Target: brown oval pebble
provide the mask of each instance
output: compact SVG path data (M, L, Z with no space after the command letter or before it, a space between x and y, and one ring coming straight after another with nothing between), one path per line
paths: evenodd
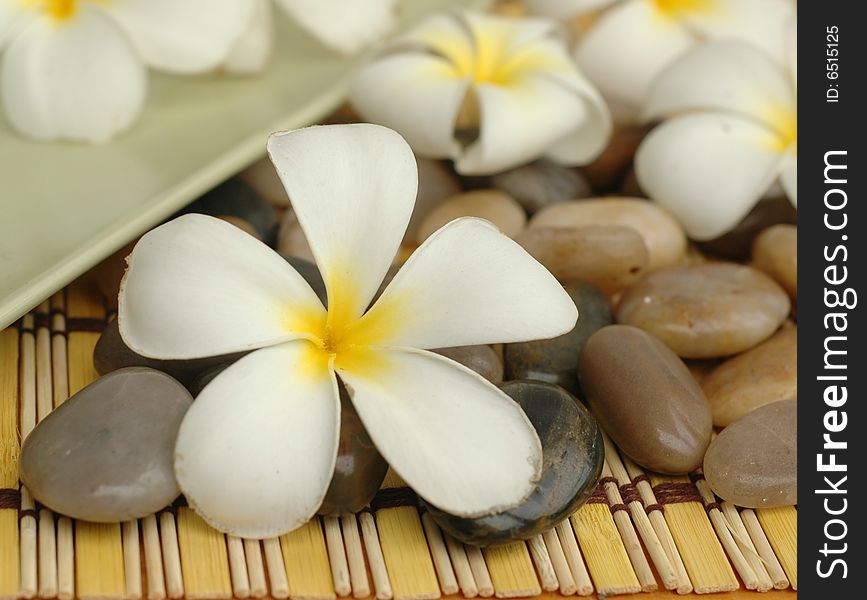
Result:
M445 200L462 192L458 179L446 166L442 161L422 158L417 158L418 170L418 191L412 215L406 230L404 238L404 243L413 243L417 238L418 228L432 209Z
M648 272L648 252L640 233L630 227L616 226L552 227L529 227L515 237L516 241L560 280L579 279L588 281L607 293L619 291L639 281Z
M794 400L797 396L797 326L788 325L764 342L748 351L728 360L716 368L702 380L701 384L712 410L715 426L725 427L761 406L781 400Z
M515 199L531 214L548 205L588 197L592 194L591 187L577 170L543 159L491 176L493 186L505 192Z
M702 391L682 361L668 347L648 333L631 326L613 325L599 330L584 343L578 362L578 373L581 386L596 417L622 451L638 464L655 471L673 474L687 473L700 466L712 432L711 411Z
M749 508L761 508L792 505L797 502L797 403L793 401L780 401L759 408L724 429L714 440L709 447L704 460L704 475L713 492L720 497L736 505Z
M434 352L457 362L469 368L496 385L502 384L503 380L504 368L502 359L492 347L487 345L465 346L436 349Z
M731 355L745 351L766 339L776 330L789 313L790 300L777 283L756 269L731 263L708 263L699 265L674 268L652 273L624 294L616 314L618 322L638 327L652 333L683 358L710 358Z
M797 297L797 228L793 225L775 225L764 230L754 241L752 251L753 262L754 266L767 274L777 281L787 292L794 301Z
M523 229L526 223L526 215L522 207L516 201L506 194L497 190L477 190L456 195L444 201L432 209L418 227L416 239L419 244L441 227L454 219L467 216L473 216L486 219L494 224L507 236L513 237Z
M581 227L594 225L631 227L639 233L643 239L648 252L649 270L653 271L680 263L686 251L687 239L682 227L674 218L657 205L645 200L630 198L617 198L611 197L560 203L548 207L535 214L529 224L530 228L547 226L562 227Z

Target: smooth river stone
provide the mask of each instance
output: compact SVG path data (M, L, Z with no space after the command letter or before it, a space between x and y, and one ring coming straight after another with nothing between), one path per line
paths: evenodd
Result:
M497 385L503 383L504 373L503 361L494 349L488 345L473 345L471 346L451 347L434 350L434 352L451 359L471 369L489 381Z
M480 217L489 221L497 227L507 236L513 237L523 229L526 223L526 215L523 208L513 198L498 190L477 190L456 195L444 201L432 209L420 224L417 233L416 242L420 243L441 227L456 218L468 216Z
M648 271L649 258L647 249L640 234L630 227L616 226L551 227L529 227L516 236L515 240L530 254L562 281L570 279L581 279L591 282L607 293L614 293L632 285L641 279Z
M749 508L764 508L797 504L797 402L785 400L763 406L725 428L710 445L704 459L704 475L713 492L719 497L736 505Z
M412 214L404 236L404 242L410 244L414 243L417 237L419 227L432 209L447 199L461 193L462 189L456 175L440 160L417 158L418 170L418 192Z
M793 225L776 225L765 230L757 236L753 244L752 251L753 265L770 276L782 286L794 301L797 297L797 228Z
M701 384L712 410L715 426L722 427L729 425L761 406L782 400L797 400L797 327L789 323L769 339L748 351L724 362L704 378Z
M755 206L732 230L713 240L696 242L703 251L716 256L733 260L742 261L749 258L752 244L758 234L769 227L778 224L795 224L797 220L797 211L786 197L775 197L761 200Z
M311 250L305 234L301 228L296 216L291 209L287 209L284 213L278 231L276 248L279 253L284 256L293 256L315 263L315 259Z
M20 458L20 477L36 500L55 511L73 518L99 522L129 521L156 512L171 503L180 493L173 473L173 458L176 436L182 419L192 402L190 394L173 378L155 370L135 367L116 371L99 379L74 395L41 421L24 441Z
M585 396L602 427L625 453L638 464L660 473L681 474L689 472L700 466L712 433L712 417L710 407L700 387L680 358L658 339L638 328L621 325L612 325L599 330L584 343L578 365L578 375Z
M640 327L656 336L683 358L710 358L737 354L753 347L773 334L790 312L790 300L782 288L766 275L750 267L729 263L708 263L700 265L675 268L652 273L624 294L616 313L617 321L624 324Z
M607 146L602 151L591 163L582 167L581 171L585 176L592 187L599 192L609 192L616 188L625 175L632 163L637 148L648 131L648 127L620 124L616 123ZM616 102L611 108L617 109Z
M687 247L686 235L678 222L670 215L657 205L645 200L633 198L606 197L588 200L582 200L551 205L535 214L528 225L532 228L539 227L562 227L615 226L630 227L638 232L643 239L648 253L648 269L652 271L678 264L682 261Z
M117 319L113 319L108 324L95 345L93 357L93 366L99 374L104 375L126 367L146 367L158 370L172 376L184 385L190 386L204 373L218 367L225 367L237 360L246 353L239 353L187 360L162 360L145 357L131 350L122 339L119 331Z
M543 449L543 468L541 478L527 500L512 509L480 518L461 518L446 513L428 504L427 507L435 521L442 529L464 543L483 546L529 538L553 527L577 509L591 494L599 478L604 458L604 447L599 428L593 416L569 393L556 386L537 382L518 381L505 383L501 389L520 404L538 433Z
M272 162L269 157L265 156L254 163L238 174L238 177L274 206L289 206L289 198Z
M277 216L274 207L242 179L235 177L229 179L207 192L184 209L182 213L200 213L218 217L235 225L267 243L272 242L277 225Z
M582 175L575 170L547 160L543 159L491 176L491 185L503 191L519 202L528 213L532 214L548 205L588 197L592 194L592 190Z
M556 384L577 395L581 392L577 376L578 359L582 348L588 338L598 330L612 323L612 314L609 302L605 295L589 283L577 281L568 281L563 286L579 309L579 318L574 328L568 333L551 339L509 344L504 345L504 360L507 379L522 379L543 381Z
M358 512L369 504L381 486L389 466L375 447L351 402L345 389L341 383L340 387L341 415L340 436L335 471L324 500L318 512L323 515L333 516Z

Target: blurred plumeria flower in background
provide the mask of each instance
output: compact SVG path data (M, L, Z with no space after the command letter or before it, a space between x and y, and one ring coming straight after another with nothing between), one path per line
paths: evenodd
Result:
M701 46L679 59L665 70L650 90L643 116L648 120L667 119L646 137L636 153L635 164L639 182L648 195L675 215L693 239L702 240L712 239L732 229L753 207L765 193L778 182L796 207L797 133L795 55L793 51L784 65L756 47L736 42L718 42Z
M122 0L107 2L92 0L0 0L0 49L3 53L0 97L7 119L15 130L28 137L44 140L63 139L88 142L103 142L130 127L141 113L147 92L147 67L175 74L202 73L213 69L222 63L251 18L251 0L223 0L216 2L205 0Z
M795 20L795 6L791 0L526 0L529 10L562 19L587 15L586 28L577 41L574 54L578 65L608 100L618 121L629 122L635 118L650 87L665 67L682 54L703 41L736 39L756 46L782 62L786 51L786 32Z
M180 427L175 456L176 479L189 502L214 528L243 537L271 537L297 528L314 515L326 493L335 465L340 427L338 377L344 382L352 401L377 448L394 469L424 500L455 515L478 516L516 505L531 493L541 469L541 447L536 432L519 406L495 386L464 366L427 350L435 348L549 338L571 330L577 320L577 308L555 278L519 246L486 221L469 217L450 222L427 239L412 255L376 301L369 307L397 252L415 202L418 169L411 149L397 133L374 124L314 127L271 136L267 149L285 186L327 287L327 311L301 276L277 253L231 224L203 215L185 215L146 234L133 249L119 299L119 325L124 341L137 352L152 357L185 359L254 350L218 375L199 395Z
M327 47L341 54L348 55L353 54L380 40L393 29L397 22L398 10L398 0L277 0L277 5L290 17ZM254 4L254 16L222 67L229 73L255 73L265 69L273 48L274 28L272 4L275 0L248 0Z
M468 12L438 14L428 18L412 30L389 44L381 54L357 73L351 92L351 103L364 120L385 125L401 133L419 156L453 159L458 173L473 175L499 172L545 156L569 166L590 163L604 148L611 132L610 114L599 94L577 69L554 21L534 18L513 18Z

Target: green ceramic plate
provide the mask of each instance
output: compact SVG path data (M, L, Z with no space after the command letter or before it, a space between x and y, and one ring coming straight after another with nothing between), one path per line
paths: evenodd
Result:
M254 78L211 76L184 78L152 74L148 104L141 119L130 132L109 144L94 146L31 142L14 135L0 113L0 329L7 325L104 258L211 187L263 156L266 139L270 132L300 127L318 121L343 101L352 71L362 58L346 59L328 50L275 9L277 28L275 53L267 73ZM455 0L403 0L401 13L404 26L433 10L484 3Z

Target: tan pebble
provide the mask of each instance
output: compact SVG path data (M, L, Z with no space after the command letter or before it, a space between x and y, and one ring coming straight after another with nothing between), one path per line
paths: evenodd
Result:
M769 339L748 351L724 362L702 380L701 385L711 406L715 426L724 427L737 420L761 406L781 400L792 400L797 398L797 327L789 323Z
M438 205L428 214L419 227L417 234L417 242L421 242L445 224L459 217L472 216L486 219L494 224L507 236L513 237L523 229L526 223L526 214L520 205L513 199L505 193L495 190L477 190L456 195Z
M280 254L295 256L315 263L315 259L307 241L306 237L293 211L290 209L285 212L278 231L277 250Z
M636 151L647 131L644 127L620 124L615 124L610 141L606 147L593 162L580 169L594 189L601 190L609 190L617 184L632 163Z
M754 266L769 275L782 285L793 300L797 299L797 227L793 225L775 225L764 230L754 241L752 250L753 262Z
M457 362L471 369L496 385L502 384L504 368L502 359L489 345L475 345L471 346L453 347L438 349L434 352Z
M581 279L592 283L608 294L622 290L640 280L648 271L648 253L642 238L637 231L629 227L617 226L589 226L585 227L537 227L525 229L514 239L560 280Z
M679 264L683 258L687 247L686 235L677 221L660 207L648 201L634 198L612 197L561 203L549 206L534 215L530 222L530 227L554 226L559 227L580 227L592 225L613 225L631 227L641 235L647 248L649 261L648 267L650 271Z
M238 174L238 177L250 186L261 196L275 206L289 206L289 198L272 162L268 157L263 157Z
M653 334L683 358L711 358L732 355L749 349L771 336L787 316L790 309L789 298L778 284L761 272L750 267L731 263L710 263L701 265L671 268L653 273L625 292L617 310L617 322L639 327Z
M461 193L461 187L456 177L440 160L417 158L419 179L418 192L413 212L404 237L404 242L414 242L417 238L418 228L432 209L446 199Z

